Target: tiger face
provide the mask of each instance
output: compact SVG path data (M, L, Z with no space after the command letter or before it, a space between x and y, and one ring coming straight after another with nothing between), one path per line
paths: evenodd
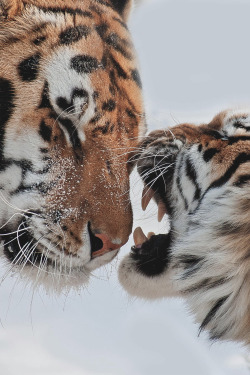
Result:
M208 124L198 126L183 124L164 131L154 131L143 141L138 159L138 170L145 184L142 200L144 210L153 196L158 205L160 219L165 212L170 216L170 230L168 234L154 235L147 239L140 228L135 231L135 245L120 265L119 274L121 283L130 294L146 298L154 298L168 296L182 296L186 299L200 326L200 331L207 329L211 339L235 340L250 344L250 272L250 229L250 113L242 111L225 111L217 116Z
M53 278L53 286L57 277L67 285L86 282L91 271L114 258L121 246L127 242L132 226L132 214L129 196L129 153L138 145L138 138L144 133L144 120L140 78L136 65L135 54L126 23L131 1L99 0L0 0L0 151L0 235L5 255L12 263L14 267L35 276L38 280Z

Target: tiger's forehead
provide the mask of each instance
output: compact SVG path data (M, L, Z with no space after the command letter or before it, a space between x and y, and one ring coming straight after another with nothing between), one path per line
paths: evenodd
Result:
M43 0L34 2L29 1L22 15L14 21L10 21L5 24L0 33L0 47L2 52L0 58L0 68L7 80L14 82L15 95L18 97L22 114L39 109L49 107L44 102L48 99L59 118L75 137L77 128L78 138L73 140L73 145L86 139L85 131L87 126L90 138L106 135L117 134L117 128L135 138L144 132L143 107L141 93L141 83L139 74L136 67L136 61L133 47L127 27L120 17L107 2L94 0L67 2L67 8L64 2L60 1L50 2L49 8ZM67 131L66 138L70 141L70 136Z
M0 21L0 45L3 46L6 42L13 43L26 38L32 39L32 36L40 35L44 33L48 34L54 34L55 26L57 30L57 35L54 40L57 44L70 44L81 40L83 36L89 35L94 28L108 45L112 45L125 56L131 57L131 53L121 47L126 38L125 44L129 45L129 34L127 26L118 13L114 11L111 5L105 1L90 0L78 1L68 0L66 6L64 1L50 1L49 4L43 0L34 1L30 0L23 3L25 7L20 15L13 20L7 21ZM44 40L37 39L33 41L38 45ZM72 26L72 29L64 30L65 25ZM105 34L112 29L112 35ZM119 37L124 38L124 40L120 39ZM97 45L96 51L99 50Z

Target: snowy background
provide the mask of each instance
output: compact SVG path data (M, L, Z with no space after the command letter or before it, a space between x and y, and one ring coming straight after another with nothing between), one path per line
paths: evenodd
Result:
M194 324L182 301L176 300L164 300L151 303L129 298L119 285L116 273L119 261L131 246L131 241L113 263L97 272L88 287L80 292L53 298L42 292L34 295L14 278L5 279L0 288L0 374L7 375L21 374L30 375L199 375L249 375L246 351L239 346L232 344L210 344L205 335L197 339L198 327ZM144 88L149 128L167 127L183 121L208 121L221 109L241 104L248 104L250 100L250 50L249 46L250 26L250 2L241 0L145 0L136 7L129 23L138 52ZM141 185L134 174L132 180L132 199L134 203L135 226L141 225L146 230L165 231L167 223L157 224L154 218L156 210L153 203L142 213L139 200Z

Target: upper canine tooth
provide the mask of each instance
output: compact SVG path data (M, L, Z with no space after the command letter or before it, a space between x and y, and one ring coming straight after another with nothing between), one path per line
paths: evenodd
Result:
M161 200L158 204L158 222L161 222L165 214L167 214L167 211L163 202Z
M135 246L141 245L142 244L146 241L148 240L148 239L143 232L141 228L142 227L137 227L134 231L133 235Z
M154 191L149 187L145 186L142 192L142 196L141 205L143 211L145 211L150 201L153 197L154 195Z

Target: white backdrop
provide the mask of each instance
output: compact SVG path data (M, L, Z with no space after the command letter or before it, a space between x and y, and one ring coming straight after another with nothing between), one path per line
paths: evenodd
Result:
M85 290L58 297L47 296L43 291L35 294L14 278L5 279L0 288L0 374L7 375L21 374L30 375L176 375L249 375L243 349L233 344L210 344L204 335L197 339L198 327L194 324L182 301L170 300L147 302L129 298L119 285L117 279L117 265L122 256L130 249L131 241L122 251L118 259L95 274L90 284ZM250 97L250 53L249 45L250 25L249 21L250 1L231 0L146 0L136 8L129 24L137 47L143 80L149 128L166 127L182 121L207 121L218 111L237 104L248 104ZM158 225L155 220L155 208L152 202L146 213L142 213L138 199L141 185L134 173L132 177L132 198L134 203L135 225L142 225L145 230L166 231L167 222Z

